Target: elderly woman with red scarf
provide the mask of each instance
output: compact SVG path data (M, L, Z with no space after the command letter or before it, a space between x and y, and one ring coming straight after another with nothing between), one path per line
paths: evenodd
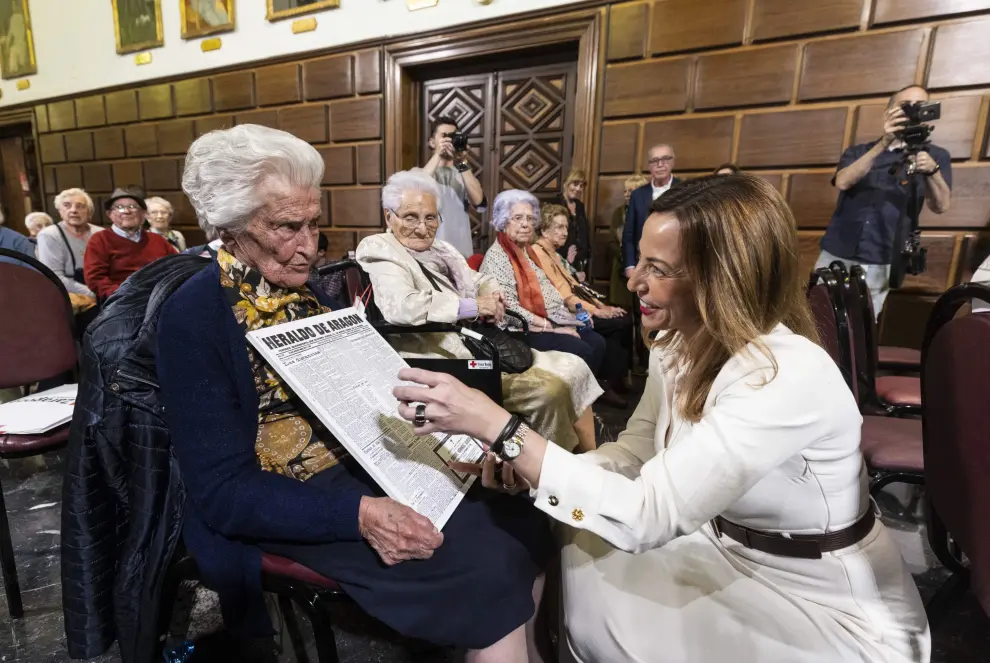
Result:
M506 190L497 195L492 210L492 224L497 231L497 240L488 250L480 269L481 273L494 277L506 297L506 308L524 318L529 326L528 342L534 350L567 352L581 357L601 380L606 346L605 339L591 327L585 327L568 308L560 294L540 267L532 245L539 222L539 201L530 193L519 190ZM605 383L603 402L620 405L625 402Z

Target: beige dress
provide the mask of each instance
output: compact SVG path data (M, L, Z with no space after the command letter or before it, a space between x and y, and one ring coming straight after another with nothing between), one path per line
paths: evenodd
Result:
M534 366L522 374L502 374L503 404L506 409L526 419L534 429L567 450L575 448L578 442L573 426L582 413L603 393L583 359L567 353L533 351ZM356 256L363 269L370 275L375 295L375 303L389 323L413 326L429 323L456 323L460 298L450 280L439 275L441 285L449 285L449 289L435 290L417 262L392 234L384 233L365 238L358 246ZM405 357L441 357L468 359L473 357L456 333L441 334L407 334L388 340ZM478 293L484 294L500 289L494 279L474 272L477 276Z
M825 351L781 325L761 339L779 366L775 378L768 358L752 346L730 359L717 376L697 424L680 418L675 403L683 369L657 350L652 353L647 390L619 440L577 457L549 445L535 497L535 506L574 528L566 530L562 559L566 631L571 653L581 663L661 662L666 663L926 663L931 655L928 624L920 596L895 543L879 520L863 541L813 560L766 554L714 533L709 522L716 516L758 530L799 534L831 532L851 526L872 506L859 444L862 417L838 370Z

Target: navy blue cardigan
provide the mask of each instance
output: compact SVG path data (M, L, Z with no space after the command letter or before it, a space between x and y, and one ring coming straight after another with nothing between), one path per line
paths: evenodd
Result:
M282 475L261 470L255 452L259 404L249 363L246 338L235 319L221 284L216 261L183 284L164 305L158 328L157 370L160 382L160 395L186 491L183 540L208 585L219 591L226 626L257 636L272 632L261 592L261 553L251 540L306 542L359 541L358 512L361 494L342 490L334 493Z

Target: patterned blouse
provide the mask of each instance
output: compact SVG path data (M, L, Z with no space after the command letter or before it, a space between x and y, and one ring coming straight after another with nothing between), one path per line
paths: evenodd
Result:
M304 481L338 463L347 456L347 452L309 410L290 390L274 370L248 345L248 354L260 405L258 417L259 425L255 448L262 469ZM258 329L327 312L307 288L289 290L272 286L256 271L240 262L222 247L218 252L221 284L238 323L245 333Z
M494 278L506 296L506 308L518 314L531 324L535 318L534 314L522 308L519 299L515 275L509 257L498 243L493 243L486 253L479 272ZM569 310L560 294L539 266L526 253L526 257L538 278L543 296L549 320L557 326L577 326L576 318Z

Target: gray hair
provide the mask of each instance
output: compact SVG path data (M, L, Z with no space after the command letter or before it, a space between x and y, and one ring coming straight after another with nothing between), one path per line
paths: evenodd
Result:
M174 209L172 204L167 200L163 198L159 197L150 197L145 200L146 205L157 204L165 207L170 215L174 215Z
M39 231L43 228L53 224L53 220L50 215L43 212L32 212L27 214L24 221L26 227L29 231L37 229Z
M432 194L439 206L441 193L438 183L424 169L416 168L406 171L399 171L390 176L382 191L381 197L382 207L391 210L396 210L401 204L401 199L403 194L410 191Z
M496 196L493 206L491 223L496 231L504 231L509 219L512 207L517 204L523 203L531 205L535 219L534 230L538 230L540 225L540 205L538 199L532 194L526 191L515 189L503 191Z
M82 196L85 200L91 214L95 213L95 207L91 198L87 192L80 188L70 188L60 192L54 199L54 204L56 209L61 208L62 204L70 197L75 196Z
M257 125L245 124L229 129L211 131L197 139L191 146L186 156L182 188L195 209L200 227L209 235L211 230L240 231L265 206L270 187L278 185L305 188L318 188L323 177L324 163L318 151L307 143L289 133Z

